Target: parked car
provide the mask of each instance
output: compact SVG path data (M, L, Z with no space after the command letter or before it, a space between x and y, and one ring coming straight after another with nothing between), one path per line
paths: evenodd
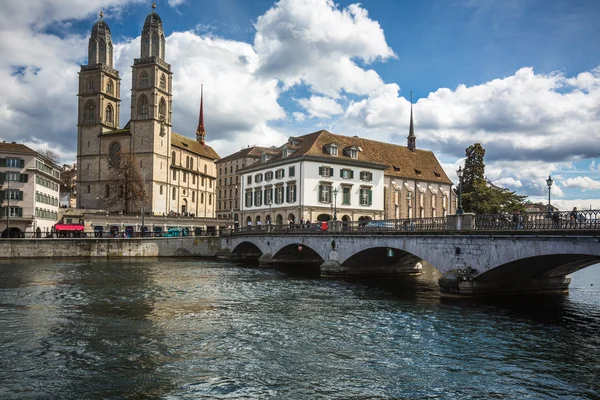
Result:
M390 221L378 220L371 220L364 225L363 229L374 230L391 230L395 229L395 227L394 223Z
M178 228L174 228L172 227L168 229L168 231L162 236L167 237L177 237L182 236L181 232L183 232Z

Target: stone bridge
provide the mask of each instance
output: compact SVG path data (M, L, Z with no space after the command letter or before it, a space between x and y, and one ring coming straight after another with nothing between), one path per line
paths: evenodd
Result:
M451 296L495 294L513 294L529 292L548 293L567 292L570 281L569 274L593 264L600 263L600 232L584 232L572 231L559 234L547 234L516 231L510 234L454 233L377 233L357 235L338 232L333 233L305 234L299 230L291 233L266 232L262 233L238 233L223 239L222 248L229 250L229 258L238 260L257 259L261 265L298 263L319 265L322 276L341 276L367 274L416 274L420 272L420 262L425 260L439 270L442 275L439 282L442 295Z

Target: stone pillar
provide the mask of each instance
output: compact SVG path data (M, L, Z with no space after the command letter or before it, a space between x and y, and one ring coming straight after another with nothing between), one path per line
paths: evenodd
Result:
M455 214L447 215L447 230L452 232L453 231L469 231L475 229L475 214L471 213L466 213L462 214Z
M266 267L273 263L273 257L271 253L266 253L264 254L263 254L258 258L259 266L264 267Z

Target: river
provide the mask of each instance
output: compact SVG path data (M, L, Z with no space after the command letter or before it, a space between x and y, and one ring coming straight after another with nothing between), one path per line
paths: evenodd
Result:
M426 268L420 277L373 279L326 279L307 269L265 269L224 262L200 260L45 260L0 262L0 399L363 399L432 398L455 399L600 398L600 265L574 273L569 296L525 297L496 300L446 301L439 298L436 269Z

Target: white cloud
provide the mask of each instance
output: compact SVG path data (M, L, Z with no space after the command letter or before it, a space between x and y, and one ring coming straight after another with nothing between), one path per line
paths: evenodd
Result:
M511 177L504 177L506 178L499 179L493 182L496 185L501 187L505 187L513 189L515 188L519 188L523 187L523 186L520 180L515 179Z
M188 0L168 0L168 2L169 6L174 7L175 7L179 6L183 4Z
M563 183L565 187L572 188L576 188L582 191L595 191L600 190L600 181L594 180L588 177L578 176L578 177L566 179Z
M300 112L294 112L293 111L292 116L295 121L301 122L305 120L306 119L306 115L304 113Z
M273 76L283 81L287 87L302 83L309 85L314 92L337 98L342 90L353 93L365 95L383 84L382 80L374 70L366 70L358 66L354 60L358 59L367 64L380 60L385 60L395 56L391 48L387 45L383 31L377 22L370 19L366 10L357 4L353 4L344 9L339 9L332 0L281 0L257 20L255 26L257 30L254 46L260 58L260 73L267 76Z
M335 115L343 114L343 110L342 106L333 99L327 97L317 96L312 96L308 99L300 99L296 101L309 113L310 117L323 118L329 118Z

